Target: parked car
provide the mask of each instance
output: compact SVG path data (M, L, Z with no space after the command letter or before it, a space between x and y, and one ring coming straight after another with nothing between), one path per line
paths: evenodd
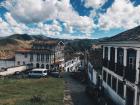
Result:
M51 70L50 75L57 78L62 78L63 77L61 72L57 71L52 71Z
M47 69L34 69L30 71L28 75L30 76L28 77L46 77L47 75Z

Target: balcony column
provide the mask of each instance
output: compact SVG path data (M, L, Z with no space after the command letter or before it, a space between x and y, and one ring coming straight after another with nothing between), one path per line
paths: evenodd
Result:
M124 49L124 53L123 64L124 67L123 72L123 76L125 79L125 75L127 63L127 48L125 47L126 48L122 48Z
M137 105L137 100L138 96L137 98L138 94L138 88L139 87L135 86L135 94L134 98L135 96L134 101L134 105Z
M137 49L136 62L136 83L137 85L140 81L139 80L139 76L140 70L139 72L140 62L140 49Z
M105 46L103 46L103 60L105 57Z
M107 66L109 69L110 65L110 58L111 54L110 56L111 52L111 48L112 47L108 46L108 59Z
M124 85L124 97L126 100L126 82Z
M110 52L111 48L112 47L108 46L108 61L110 61L110 56L111 50Z
M123 64L126 68L127 62L127 48L123 48L124 50L124 55Z
M117 63L117 47L115 47L115 63Z
M117 70L117 47L115 47L115 73Z

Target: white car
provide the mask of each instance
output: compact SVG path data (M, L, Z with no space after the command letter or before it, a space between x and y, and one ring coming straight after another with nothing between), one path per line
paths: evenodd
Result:
M28 77L46 77L47 75L47 69L34 69L30 71L28 75L30 76Z

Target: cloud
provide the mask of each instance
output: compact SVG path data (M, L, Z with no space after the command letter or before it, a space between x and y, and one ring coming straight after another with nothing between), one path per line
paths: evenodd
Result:
M5 17L9 25L14 32L36 34L40 33L45 34L52 34L50 35L58 34L62 31L65 33L73 33L76 31L78 31L87 34L91 33L91 30L92 32L94 26L94 22L93 19L87 16L79 16L79 14L75 11L70 3L70 0L6 0L6 1L1 3L2 6L6 8L9 12L9 14L6 14ZM52 25L44 24L44 22L48 20L53 20L54 23L50 24ZM37 24L37 27L33 28L26 26L29 24ZM64 27L62 30L62 24L59 23L58 20L64 23ZM21 29L21 30L19 29L20 27Z
M140 25L140 5L139 5L135 7L131 1L129 0L115 0L111 7L108 9L106 13L102 14L100 14L99 20L99 24L98 24L100 28L107 30L109 30L115 28L120 28L129 29L134 27Z
M7 1L3 3L3 5L11 14L15 19L21 22L26 23L39 22L47 19L51 17L56 14L55 4L56 0L51 1L49 0L44 1L42 0L35 0L37 1L31 0L7 0Z
M9 24L6 22L0 17L0 32L1 36L3 36L8 35L12 33L12 31L9 27Z
M104 5L107 0L85 0L85 6L87 7L91 7L95 9L97 9Z

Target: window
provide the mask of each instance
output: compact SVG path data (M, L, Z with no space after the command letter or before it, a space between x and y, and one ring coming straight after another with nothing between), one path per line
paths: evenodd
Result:
M123 49L119 48L118 49L118 62L117 60L118 63L123 65L123 58L124 54L123 53Z
M111 49L110 56L110 60L111 62L115 62L115 48L111 47L110 51Z
M41 55L37 54L37 61L40 61L40 56Z
M25 53L24 56L26 58L29 56Z
M30 61L33 61L33 54L30 54Z
M19 62L18 60L17 65L20 65L20 61Z
M135 57L129 57L129 62L128 60L129 65L128 63L130 69L135 69Z
M110 87L111 85L111 76L112 75L108 74L108 78L107 82Z
M44 56L45 55L41 54L41 61L44 61Z
M116 86L117 82L117 79L114 77L112 77L112 88L115 92L116 90L116 88L117 84Z
M40 66L38 62L36 65L36 68L39 68Z
M25 65L25 62L23 60L23 65Z
M118 83L118 93L123 99L124 91L124 87L123 82L119 80Z
M106 83L106 73L107 72L103 71L103 79Z
M136 67L136 51L132 49L128 49L127 54L127 64L130 70L132 70L136 68L135 65Z
M43 65L42 63L41 68L44 68L44 64Z
M49 62L49 55L47 53L46 58L46 62Z

